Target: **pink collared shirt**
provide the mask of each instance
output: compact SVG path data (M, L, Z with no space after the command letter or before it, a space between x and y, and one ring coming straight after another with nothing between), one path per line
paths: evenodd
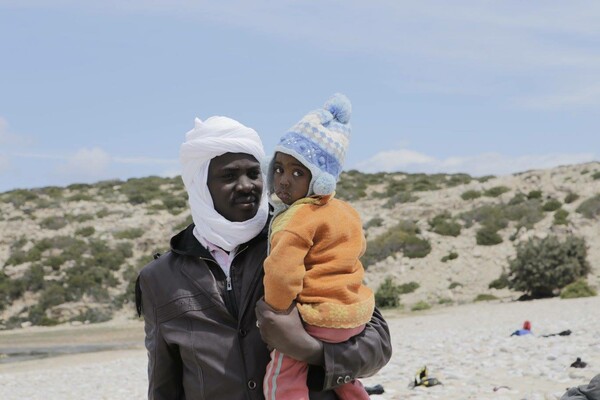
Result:
M228 278L230 277L230 269L237 250L237 247L232 250L231 252L227 252L218 246L212 243L207 241L203 238L200 241L201 245L207 248L215 260L217 262Z

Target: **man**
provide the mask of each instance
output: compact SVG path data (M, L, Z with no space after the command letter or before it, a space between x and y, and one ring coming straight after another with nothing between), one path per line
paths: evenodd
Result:
M358 377L372 375L387 363L391 355L391 347L386 323L377 310L363 333L346 342L338 344L322 343L305 333L295 307L282 314L274 312L261 299L263 295L263 262L266 256L268 208L259 161L265 156L262 144L255 131L226 117L212 117L203 122L198 119L181 147L182 177L187 190L194 223L171 239L171 250L145 267L140 274L136 288L136 302L145 319L146 347L148 351L149 399L216 399L221 400L264 399L261 386L269 356L267 344L311 365L308 378L311 400L336 399L335 394L329 389Z

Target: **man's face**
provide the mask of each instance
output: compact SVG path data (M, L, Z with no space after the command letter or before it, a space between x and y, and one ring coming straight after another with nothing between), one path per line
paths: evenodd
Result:
M276 194L286 205L290 205L301 198L306 197L312 177L311 171L294 157L284 153L276 152L273 164L273 188Z
M229 221L240 222L253 218L258 213L263 187L263 181L259 163L253 156L243 153L226 153L212 159L209 165L207 183L213 202L216 211Z

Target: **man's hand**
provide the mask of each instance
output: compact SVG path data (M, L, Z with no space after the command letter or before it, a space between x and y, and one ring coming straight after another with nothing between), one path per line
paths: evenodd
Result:
M274 348L283 353L297 360L305 362L312 365L323 365L324 361L323 348L323 343L309 335L304 328L295 303L292 304L288 310L282 311L274 310L262 299L257 302L255 310L257 319L257 325L259 328L262 339L271 349Z

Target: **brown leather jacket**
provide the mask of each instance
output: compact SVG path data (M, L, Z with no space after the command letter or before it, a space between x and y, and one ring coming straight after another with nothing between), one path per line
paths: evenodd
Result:
M139 276L136 288L136 301L139 311L143 311L146 337L145 342L149 357L148 368L149 383L148 398L152 400L174 399L201 400L263 400L262 381L269 358L269 353L256 326L255 304L263 295L263 262L266 256L267 241L266 230L249 242L240 246L233 261L230 281L207 250L201 246L193 235L192 225L171 239L171 250L144 267ZM374 374L390 360L391 346L387 325L377 310L361 335L339 344L324 344L324 367L309 366L308 384L311 391L310 400L336 399L331 388L356 377L366 377Z

